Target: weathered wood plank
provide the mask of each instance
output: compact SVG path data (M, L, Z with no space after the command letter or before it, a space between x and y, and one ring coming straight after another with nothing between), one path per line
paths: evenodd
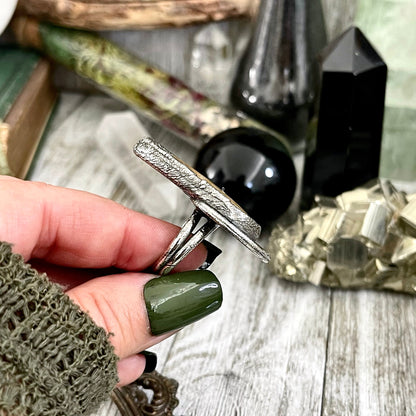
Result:
M329 307L329 291L287 283L269 274L266 268L227 236L220 234L213 241L224 249L224 255L212 267L221 280L224 293L223 307L215 315L181 331L175 339L170 357L163 370L180 382L178 415L218 416L223 415L320 415Z
M324 404L324 415L413 415L416 404L416 357L415 353L416 339L416 300L410 296L390 293L334 291L333 295L325 381Z

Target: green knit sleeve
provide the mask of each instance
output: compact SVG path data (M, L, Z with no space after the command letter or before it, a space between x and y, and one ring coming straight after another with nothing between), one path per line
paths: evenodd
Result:
M40 274L24 262L21 256L13 253L9 244L0 242L0 414L12 416L59 416L86 415L96 410L100 403L107 398L117 382L116 356L104 330L95 325L91 318L79 309L61 289L58 285L50 282L45 274Z

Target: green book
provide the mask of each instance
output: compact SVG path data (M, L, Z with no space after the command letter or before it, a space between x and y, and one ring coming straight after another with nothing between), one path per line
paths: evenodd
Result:
M51 114L57 95L51 80L51 64L34 51L11 46L0 46L0 174L6 174L24 178L27 172L43 132Z
M0 98L0 119L4 120L18 96L30 78L40 59L40 57L36 52L27 50L20 49L13 47L2 47L0 50L0 89L1 93Z

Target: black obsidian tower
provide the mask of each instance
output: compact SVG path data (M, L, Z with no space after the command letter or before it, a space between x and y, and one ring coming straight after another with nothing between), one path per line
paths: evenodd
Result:
M381 146L385 93L387 74L387 66L360 30L356 27L352 27L331 43L322 53L321 74L321 86L316 134L312 137L307 146L303 182L302 208L307 209L311 204L315 194L335 196L345 191L353 189L378 176Z

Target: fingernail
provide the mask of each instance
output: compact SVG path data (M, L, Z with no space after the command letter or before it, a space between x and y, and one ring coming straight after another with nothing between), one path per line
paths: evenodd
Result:
M139 353L140 354L144 356L146 361L145 368L143 371L145 373L149 373L155 370L157 363L157 355L154 353L146 350Z
M194 322L210 314L218 309L222 303L222 291L220 283L216 277L212 272L204 270L196 270L168 275L153 279L147 282L144 288L144 295L151 331L153 335L158 335L170 331L181 328Z
M204 240L202 244L204 245L207 250L207 256L204 262L200 267L201 268L198 269L203 270L207 269L222 252L223 251L210 242L205 240Z

